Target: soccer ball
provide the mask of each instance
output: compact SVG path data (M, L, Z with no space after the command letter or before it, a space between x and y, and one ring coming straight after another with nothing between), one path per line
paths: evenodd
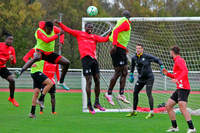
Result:
M87 9L87 14L90 16L96 16L98 13L98 9L94 6L89 6Z

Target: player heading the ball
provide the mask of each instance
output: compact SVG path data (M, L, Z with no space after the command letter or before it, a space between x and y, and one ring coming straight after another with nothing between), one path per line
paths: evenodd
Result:
M95 111L92 106L91 99L91 94L92 76L95 84L95 89L94 87L95 93L95 101L94 108L98 108L101 111L105 111L105 109L101 106L99 101L100 89L100 83L99 66L96 55L96 44L99 42L107 42L109 39L109 35L105 36L107 37L103 37L93 34L92 35L93 28L93 24L91 23L86 23L85 26L85 32L83 31L75 30L71 29L60 22L59 23L56 19L55 22L56 23L66 32L72 35L77 38L79 51L81 59L83 71L83 75L85 76L86 80L86 84L87 100L87 104L89 111L91 114L95 114Z

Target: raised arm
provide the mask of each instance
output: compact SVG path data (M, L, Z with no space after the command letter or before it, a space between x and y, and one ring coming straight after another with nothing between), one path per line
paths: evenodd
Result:
M33 47L23 58L24 61L27 62L28 62L29 59L32 58L34 53L35 53L35 49Z
M61 32L61 29L55 26L54 27L54 32L57 34ZM59 43L64 44L64 34L60 35L60 38Z
M67 32L72 35L76 37L76 35L77 37L80 31L76 30L74 30L68 27L60 22L58 22L58 24L61 28L63 30L66 32Z
M161 67L163 65L162 61L157 57L156 57L152 55L148 54L148 58L149 58L151 62L154 62L160 65Z
M98 35L96 35L95 38L97 42L107 42L109 39L109 35L105 36L107 37L102 37Z
M50 37L48 37L39 30L37 32L37 37L43 41L47 43L48 43L55 40L59 37L60 34L57 34Z
M12 46L11 50L12 48L11 52L12 50L11 56L12 54L11 63L12 64L16 64L16 57L15 50Z
M113 31L113 45L117 45L118 41L117 43L118 35L119 33L123 31L128 31L130 28L130 26L128 22L126 21L124 22L117 28Z

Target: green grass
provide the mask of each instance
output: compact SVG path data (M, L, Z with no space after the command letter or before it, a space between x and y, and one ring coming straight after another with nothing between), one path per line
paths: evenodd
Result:
M1 100L0 105L0 133L134 133L164 133L166 129L171 126L168 115L164 114L156 114L154 118L147 120L143 118L147 115L144 113L139 113L136 118L128 118L124 116L128 113L98 113L94 115L87 113L82 113L82 100L81 93L57 93L56 96L57 100L56 109L57 115L50 115L51 109L48 95L46 99L45 107L46 105L45 111L43 115L39 115L39 108L37 108L37 118L33 119L27 118L30 111L31 105L32 93L16 93L16 100L20 103L20 107L17 108L13 106L7 101L8 93L4 92L0 92L0 96ZM180 133L185 133L187 129L187 125L182 115L178 115L177 118L178 124L180 129ZM198 131L200 131L199 125L200 121L199 117L195 116L192 117Z

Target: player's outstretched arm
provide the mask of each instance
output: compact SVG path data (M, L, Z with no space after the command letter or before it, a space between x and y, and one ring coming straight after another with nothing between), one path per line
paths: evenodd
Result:
M63 33L59 33L50 37L48 37L39 30L37 32L37 37L43 41L47 43L48 43L57 39L60 35L65 34Z
M98 36L100 35L95 35L95 38L97 42L107 42L109 39L109 33L106 37Z
M148 58L149 58L151 62L154 62L160 65L160 69L161 73L161 75L164 68L165 68L161 60L157 57L150 54L148 54Z
M58 20L54 20L54 23L58 24L61 28L63 30L66 32L67 32L72 35L76 37L76 35L77 37L80 32L81 31L75 30L74 30L68 27L62 23L57 21Z
M117 45L118 34L121 32L126 31L128 31L130 28L130 24L129 26L128 22L125 22L123 23L117 28L113 31L113 45Z
M62 31L59 27L55 26L54 27L54 32L57 34L61 33ZM60 34L60 38L59 42L60 44L64 44L64 34L62 34L61 36Z

